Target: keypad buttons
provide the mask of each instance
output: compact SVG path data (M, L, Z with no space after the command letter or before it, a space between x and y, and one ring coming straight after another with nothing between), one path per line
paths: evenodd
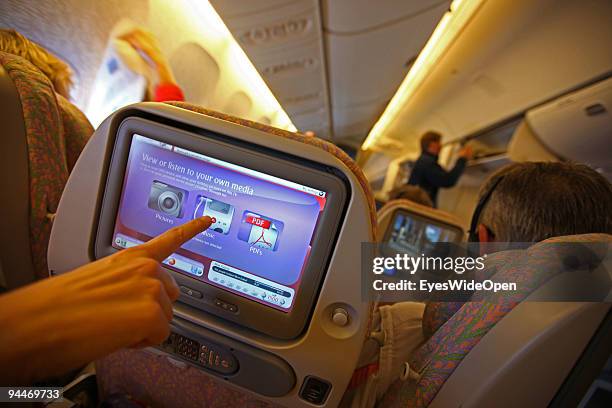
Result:
M226 311L233 313L237 313L239 308L235 305L224 301L220 299L216 298L215 300L214 298L214 305Z
M194 298L201 299L203 296L204 295L200 292L194 289L184 286L180 286L180 291L185 294L189 296Z

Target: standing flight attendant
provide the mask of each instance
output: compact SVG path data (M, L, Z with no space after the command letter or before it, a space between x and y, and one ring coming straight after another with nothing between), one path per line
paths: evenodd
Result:
M448 171L444 170L438 163L438 156L441 149L441 135L433 131L427 131L421 138L420 142L422 151L421 155L415 163L409 179L408 184L418 186L425 190L431 199L435 208L437 205L437 199L438 189L442 187L446 188L454 186L465 169L466 161L472 157L472 151L470 147L464 147L459 154L459 158L452 170Z
M137 68L125 60L126 65L140 74L146 77L151 88L150 95L153 102L174 101L185 101L183 92L178 85L168 62L162 52L154 35L142 28L134 27L133 29L117 37L119 39L127 42L138 52L142 59L142 63Z

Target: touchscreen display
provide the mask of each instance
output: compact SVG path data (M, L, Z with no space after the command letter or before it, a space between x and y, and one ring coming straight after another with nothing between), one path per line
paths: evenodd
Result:
M215 219L211 227L183 245L177 252L164 260L164 264L180 273L268 306L287 312L291 310L300 285L301 275L308 259L317 222L326 204L326 192L155 140L135 133L132 138L123 186L113 236L113 247L125 248L139 244L171 228L195 218L207 215Z
M458 228L420 216L416 214L397 210L391 223L390 223L386 241L388 246L394 250L414 256L427 255L431 253L435 247L435 243L442 242L458 242L461 238L462 233Z

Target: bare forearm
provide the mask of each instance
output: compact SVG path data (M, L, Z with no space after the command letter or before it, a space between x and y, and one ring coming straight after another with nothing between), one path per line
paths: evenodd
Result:
M46 362L55 358L63 340L56 330L58 322L49 310L49 306L45 307L41 303L41 298L31 298L22 290L0 297L0 326L2 330L0 337L0 385L24 385L29 384L44 377L45 373L43 367L47 366Z
M0 367L0 384L25 385L54 376L63 374L102 356L130 339L123 339L119 336L111 341L101 341L100 337L109 324L113 324L112 316L98 312L87 306L87 296L102 297L102 290L93 290L86 293L78 288L68 276L62 276L45 280L0 297Z
M210 217L203 217L175 228L138 247L131 248L83 266L69 273L43 280L0 297L0 385L24 385L67 372L118 349L136 345L147 346L161 343L169 334L169 323L172 318L172 302L179 297L179 289L172 276L160 266L160 261L166 258L187 240L209 227L212 221Z

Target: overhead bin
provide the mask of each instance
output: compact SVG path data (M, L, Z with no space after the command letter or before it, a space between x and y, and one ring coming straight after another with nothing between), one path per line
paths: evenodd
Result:
M547 150L550 160L555 156L560 159L566 159L586 163L605 172L612 172L612 158L609 153L609 148L612 141L612 117L610 113L612 106L612 76L592 85L563 96L528 111L525 116L525 122L517 130L510 144L509 153L512 159L542 160Z

